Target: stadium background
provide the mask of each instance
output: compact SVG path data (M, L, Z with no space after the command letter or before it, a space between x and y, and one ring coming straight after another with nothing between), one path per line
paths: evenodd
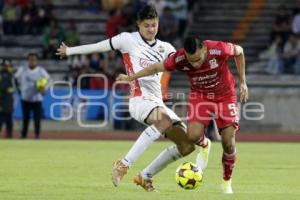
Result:
M101 169L109 172L112 159L122 156L132 143L98 141L99 140L132 140L138 137L139 131L144 128L133 120L117 120L111 117L115 110L111 109L123 100L112 98L114 77L124 70L120 56L112 53L73 57L61 60L54 55L55 50L60 42L64 41L71 46L81 44L94 43L123 31L135 30L134 13L143 1L101 0L35 0L36 4L35 17L31 18L27 6L30 1L24 0L16 0L16 12L15 21L7 26L4 10L8 0L0 0L1 19L0 34L0 58L11 59L14 70L26 62L26 57L29 52L35 52L40 56L39 64L49 72L55 85L48 92L44 101L44 117L40 144L33 141L22 141L23 143L1 140L2 176L0 195L5 199L24 199L23 192L30 199L86 199L93 199L96 190L101 189L105 194L103 199L135 199L144 194L131 192L134 196L127 197L128 191L112 192L109 174L96 173ZM299 0L233 0L197 1L187 0L188 4L186 28L182 31L174 21L179 15L170 7L165 16L161 7L161 32L158 38L168 40L178 48L186 34L197 34L201 39L222 40L234 42L244 47L246 58L246 72L251 102L261 103L264 107L264 112L251 112L251 117L265 116L260 120L251 120L241 119L241 131L238 135L238 141L277 142L300 142L300 126L299 122L300 112L299 102L300 98L300 78L296 71L270 69L269 63L276 55L270 53L274 40L274 23L285 21L290 25L288 32L292 31L292 24L300 9ZM290 176L289 170L299 170L299 159L296 154L299 150L299 145L290 143L274 144L243 143L239 145L241 161L237 174L238 190L243 191L239 199L247 199L260 198L263 193L268 194L261 199L297 199L300 190L297 176ZM186 77L178 73L171 73L169 91L171 98L167 101L169 105L184 104L189 86ZM150 195L149 198L164 199L172 199L172 180L165 183L162 179L173 176L174 166L157 181L169 192L161 197ZM17 93L16 96L14 118L14 137L19 139L21 126L21 115ZM54 143L42 140L46 139L63 139L95 140L100 143L86 142ZM31 171L31 163L35 163L44 173L49 166L60 169L46 176L41 172ZM24 190L23 181L42 190L35 196L31 190ZM202 189L213 197L218 198L211 182ZM84 78L78 83L79 74L90 74L100 74L100 79L94 77ZM124 85L117 89L119 95L127 95L128 88ZM252 168L248 169L247 166L258 167L257 178L252 180ZM213 166L206 177L215 180L216 170ZM52 109L56 119L51 118L51 106L54 102L64 103L63 106L57 105ZM155 152L148 153L145 157L156 155L163 144L154 147ZM186 110L185 106L179 106L176 111L183 117ZM125 108L121 104L119 116L128 117L128 113L120 111ZM253 163L242 161L243 157L259 160ZM211 165L215 164L219 158L214 151ZM92 102L91 106L84 106L78 111L78 104ZM130 180L125 179L125 186L133 192L137 189L126 185ZM51 39L51 25L57 34ZM104 109L100 105L108 105L108 112L106 116ZM102 93L107 94L99 99L92 98ZM15 175L14 167L19 167L20 174ZM156 1L160 7L164 2L175 3L170 1ZM108 90L103 81L103 75L107 78ZM77 173L85 174L87 179L80 178ZM142 160L137 166L145 166L146 161ZM175 193L184 199L186 193ZM78 115L83 122L83 126L78 124ZM78 97L78 91L86 96L82 98ZM62 160L68 161L61 169ZM279 8L283 4L287 13ZM70 166L74 166L74 174L71 173ZM215 152L221 149L214 144ZM242 171L242 167L247 168L250 172ZM197 198L196 194L190 193L192 197ZM236 73L232 62L232 72ZM28 177L20 176L28 172ZM73 181L77 183L70 186L69 183ZM62 183L53 182L52 178ZM4 129L0 136L4 137ZM116 151L108 151L112 147ZM94 157L101 157L98 161ZM85 163L90 163L89 168ZM195 158L189 157L189 161Z

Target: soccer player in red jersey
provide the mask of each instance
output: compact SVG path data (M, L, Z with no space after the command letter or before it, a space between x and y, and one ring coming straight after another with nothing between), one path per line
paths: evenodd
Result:
M237 98L234 87L235 83L234 78L228 68L228 59L234 57L239 77L239 90L241 102L246 102L248 98L248 90L245 75L245 59L242 46L220 41L212 41L208 40L202 41L195 37L188 37L184 42L184 48L182 48L162 62L154 64L135 74L130 76L125 75L121 75L116 79L119 81L131 81L141 77L157 73L156 72L177 70L185 74L189 77L191 85L191 91L189 97L188 124L188 137L197 145L204 147L204 149L198 157L197 164L204 170L207 164L209 150L204 151L208 141L203 132L211 119L215 119L222 139L223 154L222 158L223 172L222 188L223 192L228 194L233 193L231 183L231 177L236 160L235 134L239 129L239 109L237 103Z

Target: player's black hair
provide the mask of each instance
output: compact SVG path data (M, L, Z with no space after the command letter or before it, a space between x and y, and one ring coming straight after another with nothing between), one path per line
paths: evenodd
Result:
M184 41L184 49L187 53L192 54L194 54L197 50L199 48L201 49L203 46L202 42L196 37L191 36L187 37Z
M29 54L28 52L27 58L31 57L35 57L38 58L38 54L34 52L30 52Z
M151 4L147 4L143 6L138 12L137 16L137 20L141 21L145 20L150 19L158 18L158 14L155 7L153 7L155 6Z

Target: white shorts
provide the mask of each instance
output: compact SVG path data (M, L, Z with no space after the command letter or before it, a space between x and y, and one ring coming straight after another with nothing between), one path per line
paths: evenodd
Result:
M173 123L180 121L182 120L169 108L165 105L161 99L153 97L138 96L130 99L129 104L129 111L132 117L136 120L143 124L148 125L145 121L154 108L158 107L162 107L167 113L168 115L171 119Z

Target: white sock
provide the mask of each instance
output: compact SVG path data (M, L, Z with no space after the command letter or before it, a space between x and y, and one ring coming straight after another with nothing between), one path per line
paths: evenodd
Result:
M125 165L130 167L138 158L151 144L161 136L161 134L156 128L154 125L151 125L143 131L139 137L126 155L122 160L122 163Z
M169 147L159 154L141 173L141 176L146 179L150 179L156 174L166 167L169 164L177 160L183 156L180 154L176 145L174 145Z

